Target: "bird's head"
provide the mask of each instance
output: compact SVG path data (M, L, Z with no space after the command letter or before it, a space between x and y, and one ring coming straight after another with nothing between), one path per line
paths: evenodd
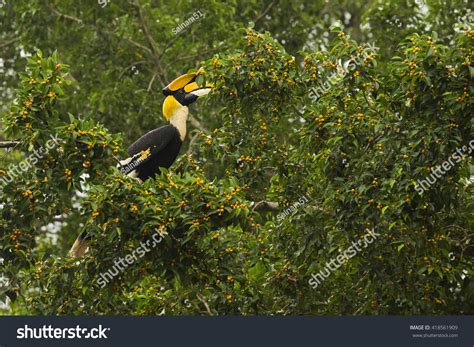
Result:
M205 87L201 88L195 81L197 77L202 71L202 68L195 72L185 74L177 78L163 89L163 93L166 97L163 106L163 115L168 121L174 113L183 107L186 107L197 100L200 97L209 93L211 89L210 87Z

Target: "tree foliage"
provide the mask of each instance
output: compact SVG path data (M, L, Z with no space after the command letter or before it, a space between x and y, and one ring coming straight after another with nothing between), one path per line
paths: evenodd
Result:
M473 314L473 155L467 153L426 191L418 192L416 184L473 139L473 33L470 7L464 1L333 1L280 1L174 2L130 0L98 4L68 1L12 1L0 10L5 31L0 33L4 78L0 91L5 100L2 137L21 142L14 150L5 151L0 168L0 179L25 161L31 164L10 182L2 184L0 212L0 255L3 275L7 278L0 289L0 299L9 299L5 314L113 314L136 315L179 314ZM145 132L161 125L161 88L180 73L203 65L204 71L198 82L213 85L212 94L192 107L187 142L177 163L143 185L116 170L117 158L124 158L126 145ZM363 234L371 228L379 235L374 243L361 251L313 290L307 280ZM102 275L159 231L162 241L103 287L97 284ZM71 259L66 252L82 230L92 235L89 252L81 259ZM177 36L171 31L198 10L206 15ZM304 194L311 200L283 219L280 215ZM278 211L255 209L260 201L278 202ZM38 161L30 160L31 153L44 153ZM47 142L53 137L56 141L50 150Z

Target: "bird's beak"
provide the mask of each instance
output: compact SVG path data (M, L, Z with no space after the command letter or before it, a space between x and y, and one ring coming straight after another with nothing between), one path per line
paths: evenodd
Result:
M200 97L208 94L211 90L213 86L209 84L204 87L200 87L194 80L183 87L186 94L192 96L196 97ZM198 75L201 71L203 71L201 67L198 71Z
M203 68L201 68L195 72L184 74L180 76L174 80L168 85L163 89L163 93L165 96L172 95L174 91L175 92L182 88L184 88L189 85L192 85L192 87L189 87L188 90L184 90L187 92L191 91L194 87L193 82L195 85L197 90L198 87L196 83L194 82L196 78L199 74L203 72Z
M200 97L206 95L211 91L211 87L206 87L202 88L197 88L190 91L190 94L194 95L198 97Z

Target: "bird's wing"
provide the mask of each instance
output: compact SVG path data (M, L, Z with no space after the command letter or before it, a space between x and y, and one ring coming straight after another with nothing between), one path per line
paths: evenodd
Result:
M171 125L167 125L151 131L146 134L133 143L127 150L130 157L124 160L120 161L120 169L124 174L128 174L142 165L155 155L165 148L176 135L176 129Z

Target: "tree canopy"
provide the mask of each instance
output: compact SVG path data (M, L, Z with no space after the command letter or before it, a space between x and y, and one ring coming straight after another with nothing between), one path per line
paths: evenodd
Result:
M474 314L473 179L473 54L472 2L461 0L345 0L143 1L7 1L0 9L0 90L2 119L0 139L16 143L0 150L0 300L6 302L2 314L61 315L175 315L276 314L281 315ZM166 123L160 111L164 98L160 90L178 75L204 67L197 83L214 86L211 93L191 106L187 140L175 165L141 184L116 169L118 159L127 157L126 147L146 132ZM314 289L310 278L369 231L376 233L376 240L338 268ZM159 233L161 241L103 286L98 284L105 272ZM75 238L84 230L92 236L86 256L72 259L67 253ZM427 187L420 184L441 167L443 172ZM199 11L197 20L185 22ZM184 30L172 30L186 22Z

